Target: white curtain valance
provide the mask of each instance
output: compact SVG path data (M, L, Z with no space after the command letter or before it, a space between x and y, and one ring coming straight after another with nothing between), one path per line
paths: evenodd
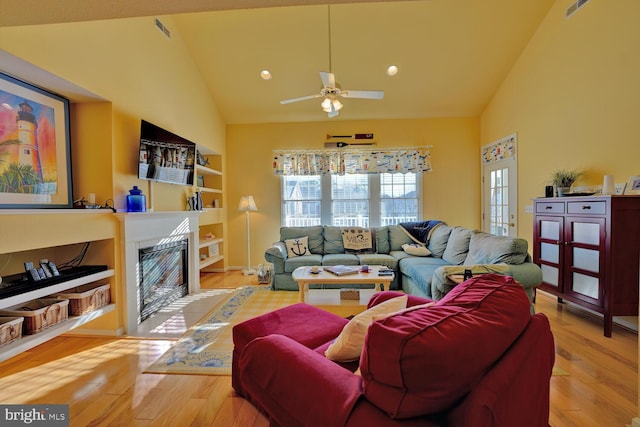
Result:
M358 174L393 173L417 173L431 171L430 152L428 147L413 147L411 148L393 149L309 150L298 150L294 151L278 150L274 151L273 170L276 175L291 175Z

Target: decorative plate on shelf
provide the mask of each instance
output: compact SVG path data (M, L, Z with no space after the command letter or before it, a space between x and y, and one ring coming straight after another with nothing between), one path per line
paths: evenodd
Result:
M595 192L573 192L569 193L566 193L563 195L569 197L574 196L590 196L595 194Z

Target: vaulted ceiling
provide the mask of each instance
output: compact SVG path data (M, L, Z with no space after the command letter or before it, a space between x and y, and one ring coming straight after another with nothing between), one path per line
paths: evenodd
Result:
M467 116L477 116L481 113L556 0L443 0L368 2L357 3L284 0L267 2L255 0L234 1L228 0L137 1L67 0L57 2L67 6L47 10L39 0L0 0L0 9L14 11L0 18L0 25L18 25L155 15L170 30L173 39L181 38L190 51L225 121L231 124L247 123ZM319 93L321 88L320 71L332 71L342 89L363 90L384 90L384 100L343 99L344 108L338 117L329 119L320 107L320 98L281 106L280 100ZM395 77L386 76L386 67L396 65L400 70ZM261 80L259 72L267 68L274 77L270 80Z

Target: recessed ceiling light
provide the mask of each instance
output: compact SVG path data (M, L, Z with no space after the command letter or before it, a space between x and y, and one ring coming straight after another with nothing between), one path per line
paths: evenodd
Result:
M272 75L271 75L270 71L265 69L266 70L262 70L260 73L261 78L265 80L269 80L272 79Z
M395 76L398 72L399 71L397 66L393 65L392 65L388 67L386 72L388 76Z

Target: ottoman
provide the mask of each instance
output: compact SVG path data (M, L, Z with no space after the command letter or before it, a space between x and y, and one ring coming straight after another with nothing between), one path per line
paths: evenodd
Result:
M234 346L232 364L232 386L239 394L243 395L238 366L239 357L246 345L257 338L273 334L284 335L305 346L323 355L325 350L340 333L349 320L304 303L299 303L273 311L246 321L234 326L232 331ZM354 367L348 365L344 366L353 370L357 369L357 361ZM265 367L268 367L268 361L265 361Z

